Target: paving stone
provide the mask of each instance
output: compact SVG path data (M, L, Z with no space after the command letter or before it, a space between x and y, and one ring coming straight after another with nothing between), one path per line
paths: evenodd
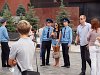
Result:
M81 60L80 53L78 52L71 52L69 53L70 57L70 64L71 64L70 68L56 67L53 66L54 62L54 59L52 57L52 52L51 50L50 61L50 66L46 66L42 67L39 65L41 65L41 61L39 55L40 57L39 52L39 50L37 50L37 55L38 63L39 71L41 75L78 75L81 71ZM10 69L5 68L4 71L1 71L1 67L0 69L0 75L13 75L13 73L8 70ZM86 75L90 75L90 69L88 64L87 63L87 68ZM63 64L63 59L61 54L60 62L60 66L64 65ZM33 67L36 72L36 67L35 58L31 61L34 61L34 66ZM1 65L1 60L0 62L0 67Z

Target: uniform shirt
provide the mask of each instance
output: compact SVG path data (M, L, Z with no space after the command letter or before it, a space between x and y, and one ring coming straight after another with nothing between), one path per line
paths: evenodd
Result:
M61 31L61 36L62 34L61 39L61 43L68 43L68 45L71 45L72 41L72 29L68 26L64 27L63 27ZM62 36L66 35L65 36L65 37ZM66 31L65 29L66 27Z
M33 71L33 61L35 50L34 44L32 40L28 37L29 38L21 38L15 43L11 46L11 48L9 58L12 59L16 59L17 62L21 69L21 71L30 70L28 71ZM15 68L14 75L21 75L17 72L19 72L18 68L16 66ZM34 60L34 62L35 62L35 61Z
M1 26L0 29L0 41L3 42L8 42L9 38L7 30L5 26Z
M51 37L50 36L53 31L53 27L49 26L51 27L47 26L45 27L44 28L41 36L41 40L44 41L50 41L51 39ZM48 30L48 28L50 28L49 31L49 38L47 38Z
M91 28L91 24L86 22L85 21L85 25L82 26L81 23L77 28L77 34L79 35L80 41L80 45L83 46L88 44L87 38L88 32L89 32Z

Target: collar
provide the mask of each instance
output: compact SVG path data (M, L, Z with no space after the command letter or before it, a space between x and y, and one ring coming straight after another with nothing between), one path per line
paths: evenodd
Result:
M84 25L80 24L82 26L86 26L86 21Z
M3 24L2 27L5 27Z
M63 27L66 28L70 26L68 26Z

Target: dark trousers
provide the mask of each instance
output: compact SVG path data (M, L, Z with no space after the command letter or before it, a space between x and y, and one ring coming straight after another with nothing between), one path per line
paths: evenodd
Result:
M2 54L1 53L2 61L2 67L9 67L8 62L10 49L8 45L8 42L1 42L1 46Z
M68 43L62 43L62 51L64 63L64 66L70 66L69 54L69 50Z
M82 65L82 70L81 68L82 72L85 72L86 70L86 60L91 68L91 63L89 50L87 47L87 45L83 45L85 46L80 46L81 51L81 55Z
M47 50L46 64L49 64L50 50L51 48L51 41L43 41L42 44L42 64L45 65L45 54Z

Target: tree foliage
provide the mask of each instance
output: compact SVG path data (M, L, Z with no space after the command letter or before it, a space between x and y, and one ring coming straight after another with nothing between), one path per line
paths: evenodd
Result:
M7 30L10 32L14 32L16 29L14 25L14 21L11 13L9 7L7 3L6 2L2 10L2 17L7 19Z
M25 15L26 10L25 9L23 5L21 3L18 7L18 9L16 11L16 15L19 16Z
M9 7L7 3L5 3L1 11L0 12L0 16L3 16L4 11L7 9L10 11Z
M37 30L38 26L39 18L36 16L35 15L34 7L30 6L29 7L29 11L24 15L26 16L21 16L21 20L24 19L28 21L29 23L30 21L30 25L31 24L33 29Z
M61 6L59 7L60 11L59 9L57 16L56 14L56 22L60 24L60 28L61 27L63 26L61 20L61 19L66 17L66 18L70 19L70 15L68 11L65 9L65 5L63 4L63 0L61 0Z

